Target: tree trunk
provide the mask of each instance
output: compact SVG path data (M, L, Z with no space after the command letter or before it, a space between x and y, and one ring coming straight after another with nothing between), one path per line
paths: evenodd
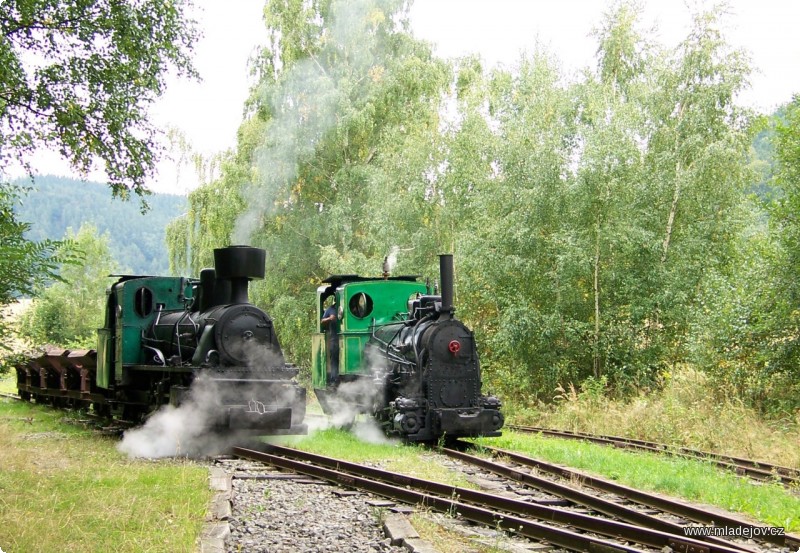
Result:
M675 185L672 202L668 218L662 250L661 262L662 266L666 260L669 248L678 203L680 198L681 190L681 182L682 164L680 160L679 140L677 134L678 129L686 107L686 103L682 101L676 118L676 131L675 154L678 158L675 169Z
M600 225L596 224L594 267L594 280L593 284L594 294L594 317L595 321L594 334L593 361L593 372L595 378L599 378L601 370L599 336L600 338L600 294L599 290L600 238Z
M663 243L661 261L662 265L665 263L669 247L678 203L681 191L681 165L679 161L676 165L675 178L675 185L672 203L669 213L666 227L665 236Z

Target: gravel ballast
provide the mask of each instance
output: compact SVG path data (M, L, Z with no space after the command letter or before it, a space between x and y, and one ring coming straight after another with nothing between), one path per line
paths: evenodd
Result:
M347 490L304 476L273 471L266 467L241 460L226 460L220 464L232 476L231 515L229 519L230 533L226 540L226 552L237 553L244 551L277 553L286 552L386 552L395 553L408 552L407 548L391 545L391 538L385 536L382 530L383 520L388 513L387 508L372 506L369 502L380 503L378 498L365 493Z

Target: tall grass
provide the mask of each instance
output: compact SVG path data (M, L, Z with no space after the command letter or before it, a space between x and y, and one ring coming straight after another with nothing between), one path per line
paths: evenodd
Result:
M726 396L712 386L703 374L686 367L671 375L666 375L663 387L658 391L625 400L611 399L605 395L602 386L588 384L579 391L572 386L559 390L554 405L507 405L507 416L512 422L599 434L607 434L647 440L746 457L767 462L800 468L800 411L793 420L768 421L738 401Z

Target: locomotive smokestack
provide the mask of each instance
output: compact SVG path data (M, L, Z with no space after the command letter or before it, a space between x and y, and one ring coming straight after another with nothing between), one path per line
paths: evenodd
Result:
M453 313L454 281L453 254L440 254L440 261L441 299L442 297L441 311Z
M232 246L225 248L214 249L214 254L217 282L215 288L220 288L221 281L230 281L230 292L229 299L226 303L249 303L248 292L248 282L253 279L263 279L265 274L265 250L246 246Z

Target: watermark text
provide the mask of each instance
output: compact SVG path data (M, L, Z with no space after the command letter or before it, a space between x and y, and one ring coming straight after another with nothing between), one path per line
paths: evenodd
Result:
M785 528L781 527L759 526L738 526L734 527L716 526L687 526L683 528L685 537L708 537L731 538L757 539L766 537L785 536Z

